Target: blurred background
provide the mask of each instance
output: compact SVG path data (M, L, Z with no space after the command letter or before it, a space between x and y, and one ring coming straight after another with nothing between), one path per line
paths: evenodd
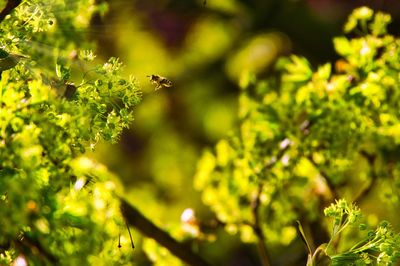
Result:
M120 176L127 196L144 214L161 227L172 232L179 227L181 214L186 208L193 208L199 217L212 218L212 214L201 203L200 193L193 189L193 179L197 161L203 149L213 146L217 140L225 137L236 124L237 102L241 78L247 73L256 73L258 77L266 77L278 56L294 53L307 57L315 66L336 59L331 39L341 34L342 25L353 8L364 5L390 13L393 17L390 31L394 34L399 32L400 1L299 0L111 0L109 4L109 12L103 17L95 17L88 35L97 43L97 53L104 59L117 55L125 64L126 74L134 74L144 92L143 102L135 109L135 120L130 129L124 133L118 146L101 144L93 155L108 166L110 170ZM241 245L239 240L221 231L216 242L209 244L207 249L201 251L217 265L259 265L259 260L255 247ZM155 244L145 240L135 231L137 265L150 265L156 257L169 256L163 250L156 252ZM173 86L155 91L147 76L153 74L161 75L172 81ZM179 265L177 261L170 259L168 264Z

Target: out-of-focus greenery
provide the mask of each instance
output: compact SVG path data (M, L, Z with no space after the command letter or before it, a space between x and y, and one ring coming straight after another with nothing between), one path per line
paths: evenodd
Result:
M105 158L109 167L121 176L126 186L128 197L145 213L160 225L172 231L180 225L179 216L187 208L194 208L199 219L212 220L216 218L199 202L200 196L193 188L193 178L197 160L205 146L209 146L223 138L241 122L237 119L239 87L250 83L257 87L275 86L262 81L254 83L254 73L259 79L269 75L278 56L294 51L303 55L310 61L305 68L309 75L313 75L313 65L337 59L332 38L340 34L345 18L358 3L354 1L243 1L238 0L176 1L171 0L157 1L119 1L110 2L110 11L102 23L93 26L93 34L97 37L105 55L119 55L127 65L127 69L138 77L145 92L144 99L135 114L136 119L131 131L124 134L120 148L104 146L97 153L98 158ZM218 230L218 241L207 248L203 247L199 250L216 263L228 264L238 260L243 264L258 264L254 246L241 243L240 239ZM290 245L286 249L295 250L289 259L281 249L271 248L280 264L291 258L301 257L304 251L298 240L294 224L290 223L283 230L285 238L273 232L269 237ZM174 87L156 92L145 75L160 74L172 80ZM303 160L302 174L317 174L313 166ZM368 199L360 206L379 214L386 212L369 203ZM277 94L264 100L266 104L273 105L279 98ZM371 224L377 224L379 215L368 215ZM356 173L359 168L368 167L365 160L358 160ZM397 6L393 4L385 7L397 16ZM311 198L306 207L311 209L319 202ZM226 147L223 140L216 148L222 153ZM346 168L346 161L341 161L338 166L338 171ZM367 180L366 175L363 180L350 185L355 188ZM324 188L324 183L318 179L315 188ZM138 247L143 246L155 257L154 253L139 241ZM380 8L378 1L371 1L371 5ZM334 114L341 114L342 108L338 106ZM246 233L249 241L254 240L251 233ZM345 129L337 131L343 135L347 134ZM242 104L250 104L241 96ZM329 71L329 66L325 66L321 71ZM236 227L229 227L230 232L235 232ZM374 196L370 196L370 202L374 202ZM390 213L388 219L396 219ZM302 195L303 191L299 188L298 193ZM343 122L334 122L339 126ZM344 190L346 195L351 193Z
M343 36L334 39L335 50L343 57L336 62L334 67L329 63L320 66L314 70L309 62L303 57L295 56L284 58L277 63L278 76L261 81L248 77L240 97L239 111L240 125L231 136L218 142L213 151L206 151L199 163L194 185L201 191L204 203L210 206L218 219L228 232L239 234L244 242L265 242L267 248L290 245L296 238L295 221L300 220L302 224L307 226L312 239L311 250L317 245L328 243L324 250L326 259L330 257L330 245L342 230L356 221L360 213L342 200L326 210L326 214L335 218L332 238L323 235L321 208L334 199L344 197L353 202L364 202L366 197L372 197L381 210L392 210L398 207L399 181L396 158L398 151L398 127L400 117L398 112L399 66L399 39L387 33L387 26L391 19L389 15L363 7L354 10L344 28L345 33L355 33L357 37L350 38ZM333 265L365 265L373 261L381 265L392 265L399 257L399 236L386 226L382 226L366 240L340 255L331 256ZM343 251L357 239L357 232L335 241L334 253ZM317 263L312 258L307 265L330 265L325 262ZM396 223L398 219L395 215L385 214ZM377 212L371 211L369 215L382 219Z
M65 265L105 264L160 265L182 265L181 261L151 239L144 238L137 232L133 232L136 248L132 256L128 236L118 210L117 191L176 239L188 243L206 259L216 265L260 265L256 242L261 250L267 248L273 265L295 265L307 262L307 253L296 231L295 219L299 219L312 250L324 242L329 242L328 248L320 248L323 259L329 256L333 263L354 262L367 263L370 255L382 254L381 263L395 257L396 240L391 227L378 221L385 217L398 229L395 209L398 205L397 135L398 40L384 32L390 16L367 9L357 9L344 28L357 36L338 37L332 43L332 37L340 34L340 26L355 3L350 1L236 0L114 0L109 2L68 0L46 1L26 0L1 23L1 48L6 57L15 53L29 57L2 74L0 164L1 215L0 259L5 265L20 260L39 265L58 260ZM360 202L366 227L379 228L366 236L366 242L354 243L366 235L356 230L344 230L338 238L336 230L330 237L323 215L323 209L339 196ZM156 91L146 76L159 73L171 80L174 86ZM134 110L135 122L129 131L122 131L133 120L129 109L139 101L138 85L144 88L143 102ZM347 221L350 208L340 213L332 212L333 206L325 212L335 221ZM101 59L93 62L94 54L88 51L96 42ZM122 181L119 187L112 173L95 161L104 162ZM294 56L276 62L277 58L294 51L306 57ZM101 140L116 142L122 132L120 145L108 145ZM121 70L119 61L110 56L118 56L127 66ZM336 64L313 67L323 62L336 60ZM212 147L216 143L215 149L208 149L197 164L204 147ZM82 152L89 152L96 146L94 153L81 157ZM367 245L370 239L375 240L373 248ZM391 4L391 11L395 13L397 4ZM132 72L138 79L126 78ZM119 234L123 249L118 249Z

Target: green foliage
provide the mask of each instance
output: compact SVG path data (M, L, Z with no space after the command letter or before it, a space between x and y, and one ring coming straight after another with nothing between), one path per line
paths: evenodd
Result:
M199 163L194 186L201 191L203 201L212 208L218 221L203 224L196 216L182 222L182 227L170 226L169 230L175 238L190 242L194 236L204 241L216 236L200 231L204 226L215 227L222 225L230 234L239 234L242 242L259 242L273 248L292 245L297 237L295 221L299 219L305 228L304 239L311 232L314 240L324 228L322 208L340 197L346 197L325 209L325 214L333 219L332 238L322 236L309 247L309 265L391 265L399 256L399 237L386 221L376 226L374 211L359 228L378 228L365 234L363 230L353 230L360 219L360 210L347 202L364 201L374 190L379 192L374 200L387 209L399 206L400 165L397 161L400 131L399 124L399 39L386 33L391 17L364 7L354 11L345 27L345 33L355 33L357 38L339 37L334 40L335 49L343 59L314 68L303 56L293 56L279 60L276 66L277 75L266 80L257 80L252 72L261 73L284 48L285 37L274 33L253 37L231 56L225 68L232 80L239 80L243 90L239 102L239 127L229 138L219 141L214 150L205 152ZM124 78L121 73L122 63L113 57L104 63L97 60L85 30L94 14L104 14L108 7L95 1L48 1L26 0L10 13L0 25L0 137L0 264L12 264L19 260L27 260L30 265L127 265L131 257L128 234L121 232L122 249L118 249L118 239L124 224L119 210L115 177L103 166L83 155L103 140L114 143L133 119L131 110L141 99L134 77ZM179 60L196 69L207 62L217 62L235 42L235 24L221 23L214 18L200 18L194 27L201 34L189 36L184 54L169 59L162 52L151 53L159 67L168 66L170 73L186 73L187 68L177 64ZM190 171L195 152L191 145L177 137L176 130L164 125L167 135L157 132L152 139L151 150L147 156L162 158L153 162L151 175L160 183L170 200L174 199L178 186L186 195L191 195L181 181ZM143 250L156 265L181 265L180 261L152 240L144 239ZM146 108L142 114L148 122L147 133L154 131L156 125L162 120L169 103L165 95L158 94L165 102L153 113ZM220 116L205 116L205 131L222 133L219 117L230 118L228 107L219 107ZM163 220L159 206L139 198L143 195L150 197L140 186L137 194L130 196L150 211L157 210L158 220ZM196 112L204 116L204 104L208 103L203 80L197 84L199 94L191 93L193 101L202 98ZM133 53L146 49L146 41L139 42ZM216 9L240 11L240 6L233 5ZM139 39L151 38L138 30ZM264 53L259 57L252 56L255 49ZM353 246L348 246L355 239L364 239ZM169 201L163 208L170 211ZM138 68L148 71L141 63ZM150 116L155 113L159 120Z
M332 265L336 266L343 265L393 265L394 262L400 258L400 234L396 234L393 230L391 225L386 221L382 221L376 229L368 232L364 239L356 244L348 250L336 255L332 255ZM329 207L325 209L325 215L329 217L333 218L333 228L331 241L342 232L341 231L354 224L359 222L360 216L360 212L358 208L354 206L349 206L347 202L342 199L333 204ZM364 231L366 229L364 224L360 224L359 228ZM329 243L326 249L328 249Z
M82 34L82 29L88 26L91 16L104 7L95 5L93 1L31 1L22 2L0 25L0 43L2 55L10 57L13 53L27 55L19 63L6 69L0 64L2 75L0 83L0 212L0 264L11 264L17 259L26 259L31 265L52 265L125 264L129 257L130 250L118 250L117 245L119 231L124 225L119 209L114 178L105 167L83 156L86 149L93 149L100 140L115 142L132 120L131 108L139 102L141 97L133 77L126 79L121 74L122 63L114 57L103 63L93 63L95 56L90 50L91 45ZM128 238L123 235L121 239L126 242Z
M277 75L266 80L252 82L252 78L245 78L247 86L240 96L239 117L241 121L238 129L228 138L220 141L213 151L206 151L199 163L194 186L202 192L203 202L211 207L217 218L230 233L240 233L242 241L248 242L265 241L269 246L288 245L296 238L294 221L299 220L307 224L322 223L321 207L340 197L345 197L349 202L362 201L379 185L377 202L386 208L398 207L400 177L399 173L400 165L397 160L400 131L399 98L400 43L398 38L386 33L386 28L391 16L362 7L353 11L344 30L356 34L355 38L339 37L334 39L335 51L342 57L333 65L329 63L315 68L303 57L293 56L281 60L276 64ZM389 226L379 226L366 243L340 255L332 257L335 265L354 265L344 263L342 259L347 256L359 258L378 251L379 265L389 265L397 258L398 238ZM345 228L354 223L360 215L357 208L341 200L325 210L327 215L334 218L333 239ZM347 243L360 234L342 237L340 243ZM392 254L382 251L389 244ZM382 232L383 228L389 233L390 237Z
M333 226L332 235L332 239L336 237L343 230L348 226L353 225L359 218L361 213L357 207L353 205L349 205L345 200L341 199L334 204L324 210L325 215L334 219Z
M400 234L396 234L393 230L390 224L386 221L382 221L376 229L368 232L364 239L347 250L340 252L335 252L331 245L345 229L354 230L357 223L360 231L366 231L366 225L361 223L360 224L361 212L355 205L349 205L343 198L332 204L324 210L325 215L333 219L332 227L332 235L329 243L319 246L313 254L300 224L299 226L301 235L309 250L309 254L307 266L313 266L331 265L335 266L346 265L393 265L400 257Z

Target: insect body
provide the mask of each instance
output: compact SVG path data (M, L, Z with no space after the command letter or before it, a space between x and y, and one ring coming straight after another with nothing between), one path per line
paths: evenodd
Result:
M150 82L153 82L151 83L156 84L155 90L157 90L163 87L170 87L172 86L172 82L166 78L158 75L149 75L151 76L146 76L150 78Z

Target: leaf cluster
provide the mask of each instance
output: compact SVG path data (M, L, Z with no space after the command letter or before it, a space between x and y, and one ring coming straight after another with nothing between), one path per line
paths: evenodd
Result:
M400 234L395 233L390 223L386 221L382 221L375 230L369 230L364 238L348 250L331 255L332 261L332 265L393 265L400 257ZM359 223L359 229L362 231L366 230L366 225L359 222L361 214L359 210L356 206L352 205L349 206L345 200L341 199L329 207L325 209L325 215L333 219L333 228L331 241L347 228L357 223ZM330 242L325 250L328 250Z
M349 202L360 201L374 192L379 202L384 202L389 206L398 206L398 200L399 168L396 158L399 148L399 81L400 40L386 32L387 25L390 21L389 15L364 7L354 10L344 28L348 36L334 38L335 51L342 57L333 64L328 63L315 68L305 58L295 55L279 60L276 65L276 75L266 80L257 80L251 76L246 77L239 101L240 126L228 138L220 141L213 150L206 151L199 162L194 186L202 192L203 202L211 207L219 221L232 233L240 232L243 241L265 241L271 245L291 243L296 237L294 221L299 220L304 224L321 224L323 207L344 196ZM359 210L343 201L326 210L327 215L334 217L334 237L358 218ZM329 236L314 235L314 239L319 238L317 245L329 241ZM374 191L378 179L382 184L378 191ZM312 228L320 233L322 228Z
M133 119L131 109L142 99L134 77L125 78L122 74L122 63L115 57L103 63L94 62L95 54L88 49L92 46L86 39L78 39L79 30L87 26L92 15L101 8L92 1L32 1L22 2L0 25L0 45L7 54L16 53L28 57L2 73L0 84L0 204L0 264L9 264L22 259L36 265L86 265L96 263L125 263L129 257L127 252L119 252L116 243L120 229L124 225L119 209L114 178L105 167L83 156L86 149L93 149L98 142L103 140L114 142ZM122 236L122 242L126 242L128 238ZM44 40L48 45L38 45Z

